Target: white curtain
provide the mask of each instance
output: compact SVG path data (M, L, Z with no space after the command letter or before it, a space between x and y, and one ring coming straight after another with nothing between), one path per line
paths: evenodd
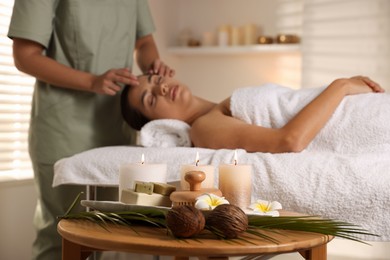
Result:
M355 75L367 75L380 83L390 92L390 0L304 0L302 38L302 87L315 87L327 84L337 77L349 77Z
M23 176L26 174L31 174L31 164L27 150L27 135L29 123L31 104L31 97L33 89L34 79L19 72L14 66L12 55L12 41L6 36L7 34L13 5L13 1L7 0L0 2L0 179L4 174L8 175L10 174L14 177Z

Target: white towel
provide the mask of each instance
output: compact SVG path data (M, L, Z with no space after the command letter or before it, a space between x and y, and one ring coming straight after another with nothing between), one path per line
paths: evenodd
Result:
M367 94L353 95L345 97L328 122L308 147L306 148L311 151L330 151L342 153L360 153L390 151L390 95L379 93L369 93ZM286 123L307 104L323 91L324 88L294 90L274 84L268 84L263 86L243 88L236 90L233 94L231 100L231 110L234 117L249 123L274 128L282 127Z
M155 120L149 122L142 127L140 131L140 144L145 147L164 147L162 148L171 147L191 147L191 140L189 135L190 125L183 121L172 119L161 119Z
M338 219L361 225L368 230L382 237L361 237L366 240L390 241L390 153L374 153L347 155L330 152L306 151L299 153L283 153L279 154L263 153L248 153L243 150L237 150L238 158L238 164L253 164L252 187L252 200L261 199L276 200L282 203L284 209L299 212L305 214L319 215L330 218ZM180 179L180 165L193 164L198 151L200 156L200 164L210 164L215 166L215 185L218 186L218 165L233 162L234 151L226 149L215 150L209 149L181 147L169 148L152 148L120 146L93 149L70 157L62 159L55 164L55 172L53 186L69 184L107 186L117 186L119 181L119 166L124 163L139 162L144 153L146 162L167 163L168 181L176 181Z
M198 148L181 147L163 148L152 147L148 148L144 147L126 146L108 146L89 150L75 155L68 158L64 158L56 162L54 166L55 174L53 180L53 186L68 184L107 186L118 186L119 182L119 169L120 165L130 163L139 163L143 153L145 158L145 163L167 163L167 181L177 181L180 170L180 165L185 164L194 164L196 159L196 154L198 150L200 154L200 164L210 164L211 156L215 150Z

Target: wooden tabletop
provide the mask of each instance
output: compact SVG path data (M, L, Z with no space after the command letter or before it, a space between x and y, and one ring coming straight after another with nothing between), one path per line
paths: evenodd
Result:
M298 251L302 254L306 251L311 254L311 249L316 248L325 248L325 258L306 258L309 259L326 259L326 244L333 238L326 235L305 232L289 231L281 231L281 234L272 233L272 236L278 240L279 244L273 243L245 233L242 237L247 241L239 240L226 241L216 239L214 235L205 231L195 239L176 239L166 233L166 229L146 226L138 226L130 227L110 225L105 229L98 224L85 220L70 220L62 219L58 225L58 231L66 242L94 250L130 252L134 253L177 256L239 256L248 255L271 254Z

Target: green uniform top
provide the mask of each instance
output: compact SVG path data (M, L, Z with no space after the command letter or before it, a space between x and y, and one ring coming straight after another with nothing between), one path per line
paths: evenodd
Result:
M9 29L8 36L27 39L40 43L46 48L46 55L70 67L95 74L101 74L110 69L115 68L132 67L134 46L137 38L150 34L154 31L154 26L148 5L146 0L16 0ZM124 125L120 112L120 100L119 95L113 96L102 95L54 86L38 80L35 85L32 107L29 143L32 157L39 162L46 163L53 163L59 159L79 152L97 147L113 145L128 144L131 138L123 132Z

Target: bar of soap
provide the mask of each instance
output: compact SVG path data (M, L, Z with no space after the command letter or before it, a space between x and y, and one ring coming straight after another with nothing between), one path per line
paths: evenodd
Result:
M130 189L123 189L122 191L121 198L121 202L128 204L146 205L149 206L160 206L171 207L172 203L169 197L170 196L166 196L159 194L154 193L150 195L149 194L136 192L134 190Z
M154 186L153 188L153 192L159 194L167 196L169 196L172 192L176 191L176 187L173 185L172 185L165 183L153 182Z
M135 181L135 187L134 191L140 193L145 193L151 195L153 193L154 185L152 182L145 182Z

